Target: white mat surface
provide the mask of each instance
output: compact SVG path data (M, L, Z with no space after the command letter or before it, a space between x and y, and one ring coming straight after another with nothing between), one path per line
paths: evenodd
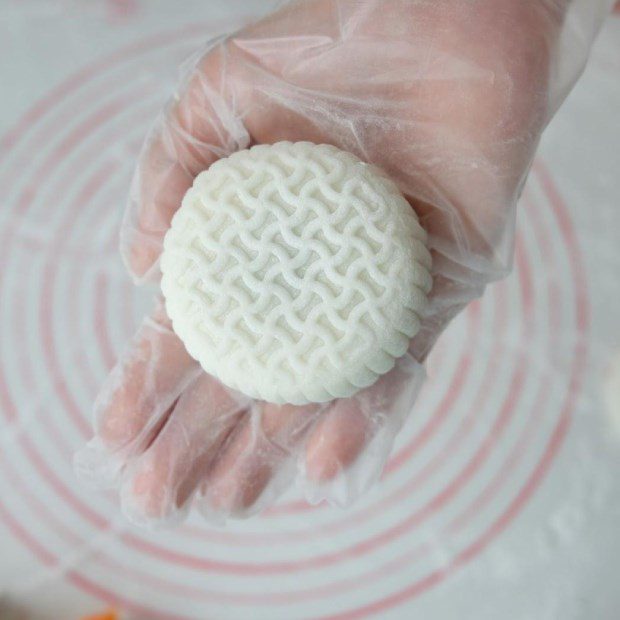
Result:
M268 3L146 0L0 0L0 567L0 618L72 619L112 604L126 611L127 618L232 619L363 618L457 620L613 620L620 617L620 325L620 14L608 20L585 76L546 134L521 203L515 271L454 323L432 356L428 383L399 441L381 487L349 511L304 506L293 493L262 517L216 530L193 518L178 531L149 533L131 528L120 518L116 498L84 487L73 476L70 456L89 434L90 403L102 378L150 303L150 293L132 288L117 255L117 229L136 153L149 122L171 88L179 61L208 37L231 23L230 18Z

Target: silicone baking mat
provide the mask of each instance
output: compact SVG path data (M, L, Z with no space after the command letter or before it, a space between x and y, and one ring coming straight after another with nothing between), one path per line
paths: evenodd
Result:
M72 474L71 455L90 435L90 408L97 388L152 301L154 291L134 289L124 272L117 251L118 228L135 157L148 126L174 85L178 63L212 36L235 26L268 6L260 2L69 1L0 1L0 429L0 617L70 619L111 605L133 619L222 619L373 618L614 620L620 617L620 533L620 327L620 18L609 17L582 81L547 132L520 204L514 273L493 287L450 326L429 361L430 378L401 436L379 487L349 510L308 506L292 491L262 516L216 529L194 516L177 530L145 531L132 527L120 516L116 495L87 488Z

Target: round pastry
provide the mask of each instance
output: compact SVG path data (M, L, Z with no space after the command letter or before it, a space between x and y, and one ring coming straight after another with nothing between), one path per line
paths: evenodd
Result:
M350 396L390 370L407 349L418 328L432 282L430 274L431 258L426 246L426 235L414 211L395 184L382 171L331 145L282 142L271 145L259 145L219 160L197 176L166 234L161 262L163 295L175 331L201 366L225 384L255 398L277 403L303 404Z

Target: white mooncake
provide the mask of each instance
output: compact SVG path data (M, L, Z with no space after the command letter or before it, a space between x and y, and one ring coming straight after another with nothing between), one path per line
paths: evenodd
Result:
M304 404L351 396L391 369L417 331L431 285L431 258L426 246L426 235L414 211L395 184L383 172L347 152L322 144L281 142L271 145L258 145L215 162L195 179L166 234L161 262L163 295L175 331L201 366L225 384L252 397L276 403Z

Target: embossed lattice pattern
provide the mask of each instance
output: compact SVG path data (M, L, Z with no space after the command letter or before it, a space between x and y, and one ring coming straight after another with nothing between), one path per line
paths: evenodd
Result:
M425 246L426 236L411 207L394 184L382 172L334 146L283 142L272 145L259 145L218 161L195 179L166 235L162 260L162 288L175 331L204 369L226 384L253 397L273 402L308 403L349 396L391 369L419 328L419 318L431 285L430 256Z

